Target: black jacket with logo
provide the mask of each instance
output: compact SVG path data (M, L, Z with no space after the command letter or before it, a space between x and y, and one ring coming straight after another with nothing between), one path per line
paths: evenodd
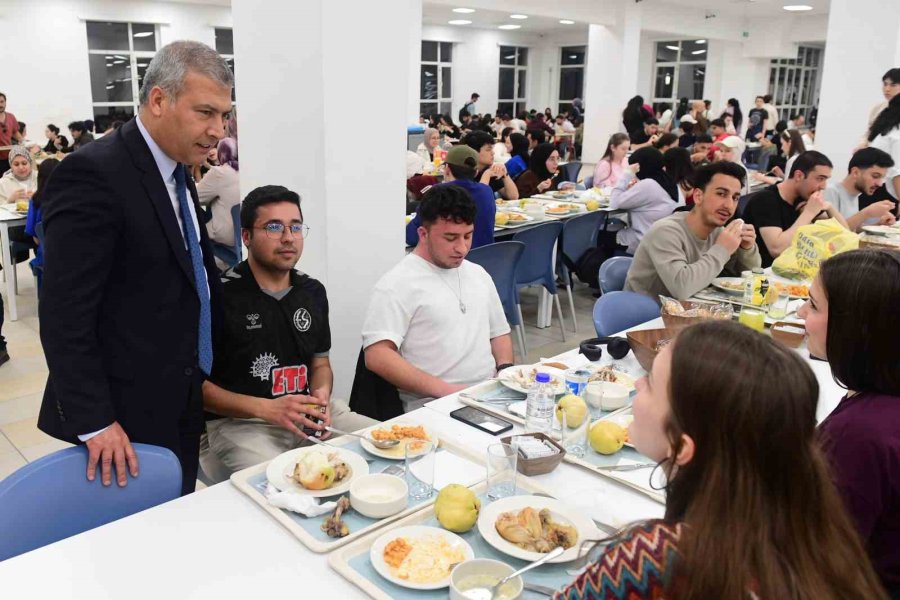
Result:
M271 296L259 287L248 264L246 260L227 271L222 277L224 294L223 304L224 326L216 341L211 381L231 392L266 398L275 398L288 394L309 394L312 359L317 356L327 356L331 346L327 296L324 286L318 281L293 270L291 274L291 290L280 300Z

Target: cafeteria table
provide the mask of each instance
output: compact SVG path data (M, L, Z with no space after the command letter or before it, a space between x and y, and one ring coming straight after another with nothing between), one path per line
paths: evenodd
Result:
M0 581L4 598L65 598L196 599L319 597L347 599L366 598L365 594L327 566L327 555L311 552L231 483L226 482L0 563ZM538 484L552 491L563 500L580 502L590 494L602 501L595 510L615 512L618 520L636 520L663 516L663 505L628 487L565 462L551 473L531 478ZM453 396L447 396L406 415L405 420L426 425L443 438L482 452L498 439L449 417L449 412L463 405ZM823 418L833 409L844 392L833 382L826 363L811 363L821 387L818 417ZM634 375L642 372L631 354L623 360ZM662 327L661 319L655 319L633 329ZM575 355L576 349L559 356Z
M17 284L15 263L11 254L9 231L9 227L24 226L26 223L26 216L15 214L5 208L0 208L0 252L2 252L2 262L4 270L6 285L6 301L9 306L10 321L16 321L18 317L16 291Z

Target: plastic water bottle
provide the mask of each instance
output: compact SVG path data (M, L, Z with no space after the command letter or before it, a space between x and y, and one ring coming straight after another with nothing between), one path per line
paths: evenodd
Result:
M538 432L549 434L552 428L552 423L555 407L555 397L550 384L550 376L546 373L538 373L535 378L535 382L530 386L526 401L526 418L525 429L527 433Z

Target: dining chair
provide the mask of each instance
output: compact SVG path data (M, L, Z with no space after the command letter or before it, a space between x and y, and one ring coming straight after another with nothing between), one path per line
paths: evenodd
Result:
M138 443L133 443L139 464L139 477L129 478L125 488L117 485L103 486L100 480L99 465L96 479L92 482L86 479L87 449L83 445L60 450L26 465L0 482L0 561L72 536L179 497L182 485L182 469L176 456L169 449Z
M527 244L520 241L502 241L472 249L466 257L468 261L482 266L492 278L503 306L504 312L509 323L516 330L521 358L524 360L527 353L524 326L518 301L517 287L517 272Z
M561 166L562 174L561 172L560 182L571 182L575 183L582 167L582 162L572 161Z
M586 189L591 189L593 186L593 179L594 179L593 175L589 175L584 178L584 185Z
M602 295L596 302L593 309L593 320L598 337L607 337L648 321L660 316L660 308L656 301L648 296L634 292L620 291L615 291Z
M553 298L557 310L563 341L566 341L566 335L556 282L553 253L563 227L562 223L558 221L552 221L527 229L516 232L513 236L513 241L524 243L525 248L516 273L516 284L517 308L520 320L524 322L521 316L521 305L518 299L518 291L524 288L539 285L543 286ZM573 322L575 317L573 308Z
M566 287L573 318L573 328L577 333L577 327L572 288L573 283L571 273L587 250L597 245L597 238L601 222L606 219L607 213L603 211L595 211L572 218L564 223L560 243L560 250L557 260L561 279Z
M604 294L611 292L623 290L628 271L633 261L632 257L619 256L612 257L603 262L598 271L598 279L601 293Z

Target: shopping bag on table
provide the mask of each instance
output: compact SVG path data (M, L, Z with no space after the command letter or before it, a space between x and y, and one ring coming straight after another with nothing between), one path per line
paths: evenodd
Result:
M821 262L839 253L859 248L859 236L844 228L836 219L828 219L800 227L794 237L790 245L773 263L772 267L775 274L789 279L810 280L816 276Z

